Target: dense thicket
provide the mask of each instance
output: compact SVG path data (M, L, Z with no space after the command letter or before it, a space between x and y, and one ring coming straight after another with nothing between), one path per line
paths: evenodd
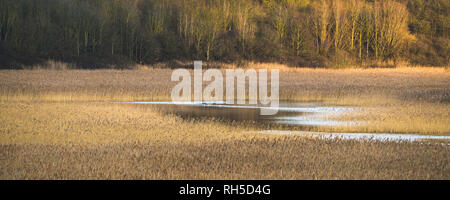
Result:
M407 1L359 0L32 0L1 0L0 5L0 57L2 66L10 66L37 62L48 59L59 60L83 64L90 67L99 67L111 64L142 63L151 63L176 59L183 60L199 59L232 62L244 60L288 62L298 66L340 66L372 61L405 60L418 64L447 65L449 60L449 0L411 0Z

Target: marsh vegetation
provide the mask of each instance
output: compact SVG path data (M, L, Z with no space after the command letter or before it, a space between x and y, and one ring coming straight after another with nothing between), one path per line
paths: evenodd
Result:
M258 133L260 128L243 121L226 121L216 118L184 118L175 114L160 112L157 107L112 103L135 101L170 101L170 90L175 83L170 81L171 69L149 68L133 70L5 70L0 72L0 152L2 160L0 164L0 178L6 179L220 179L448 179L450 174L450 146L432 143L414 142L386 142L375 140L342 140L338 138L321 139L290 135L266 134ZM345 69L335 70L300 68L291 68L276 64L254 64L251 68L280 67L280 98L304 103L313 102L345 106L371 108L371 110L354 115L335 116L337 120L363 120L371 122L360 126L341 126L311 127L308 131L335 132L413 133L433 135L450 135L449 98L450 73L444 68Z

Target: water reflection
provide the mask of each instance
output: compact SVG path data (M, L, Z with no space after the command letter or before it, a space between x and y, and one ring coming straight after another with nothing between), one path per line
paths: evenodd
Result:
M355 125L364 123L365 122L329 120L327 116L331 115L335 116L349 112L353 112L357 110L357 108L341 106L325 106L315 103L305 103L283 102L282 101L278 107L268 107L260 105L229 105L222 101L187 102L154 101L150 102L127 102L125 103L156 105L156 109L162 112L176 114L184 118L199 117L212 117L226 120L239 121L248 121L265 124L272 124L292 126L324 126L347 125ZM271 109L278 109L278 114L266 116L264 115L260 115L260 108Z

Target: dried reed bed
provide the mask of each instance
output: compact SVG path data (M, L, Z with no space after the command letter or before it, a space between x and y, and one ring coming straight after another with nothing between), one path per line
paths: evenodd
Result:
M1 119L0 152L2 160L0 164L0 179L245 179L450 179L449 147L441 145L427 145L416 143L398 143L308 139L296 136L249 134L242 126L226 125L214 120L185 121L173 116L160 114L148 107L85 103L0 103Z
M165 69L152 69L150 70L29 70L1 71L0 76L0 81L1 99L8 101L83 101L116 101L170 99L170 88L175 84L170 81L171 70Z
M170 82L171 69L150 68L138 70L29 70L0 71L0 179L243 179L450 179L449 146L405 143L349 141L309 139L298 136L265 135L248 133L253 129L243 123L226 123L213 119L199 119L185 120L173 115L164 115L157 112L152 107L109 103L113 101L168 100L171 88L175 83ZM366 120L371 122L368 126L319 128L319 131L392 132L449 135L449 99L450 73L443 68L350 69L335 70L292 68L283 67L280 74L280 90L282 99L302 101L318 101L330 104L349 105L371 108L355 115L334 116L346 120ZM253 64L255 68L277 68L276 64Z
M449 180L449 150L442 147L414 144L402 144L371 142L339 141L314 140L294 137L276 139L259 139L231 142L211 143L203 145L179 144L155 145L144 143L105 145L100 144L95 146L85 145L0 145L0 151L5 162L0 163L2 168L1 179L445 179Z
M387 69L374 68L370 69L323 69L301 68L289 68L285 65L275 64L262 64L254 63L248 68L280 68L280 99L304 101L322 101L345 104L380 103L392 103L392 99L403 101L416 100L448 103L450 99L449 89L450 83L450 72L444 68L433 68L415 67ZM159 68L149 68L145 70L3 70L0 74L0 100L36 100L69 101L88 101L135 100L170 99L170 91L176 83L170 81L172 70Z
M0 107L1 113L0 120L1 128L0 143L5 144L28 144L32 143L41 144L101 144L130 143L142 141L159 143L174 142L185 142L201 144L205 141L210 141L216 139L225 140L223 139L234 140L243 136L239 133L246 130L241 127L228 125L212 120L211 123L203 124L201 120L185 120L173 115L164 115L154 111L152 107L128 105L93 103L1 103Z

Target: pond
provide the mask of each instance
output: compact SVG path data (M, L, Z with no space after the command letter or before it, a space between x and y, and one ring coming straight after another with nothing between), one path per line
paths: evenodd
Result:
M259 133L266 134L292 134L310 137L332 138L366 140L391 141L431 141L435 140L444 141L450 141L450 136L436 136L413 134L370 133L329 133L308 131L308 128L323 126L355 126L368 123L364 121L343 121L331 119L335 117L341 115L359 111L364 108L345 106L332 106L319 103L306 103L290 102L286 101L280 102L278 107L271 108L260 105L245 105L227 104L223 101L184 102L158 101L138 101L136 102L121 102L119 103L145 105L154 106L159 112L175 114L183 118L214 118L227 121L242 122L249 122L254 124L262 129ZM260 108L271 109L279 109L276 115L260 115Z
M317 103L306 103L280 102L278 107L268 107L260 105L246 105L226 104L222 101L185 102L157 101L145 101L141 102L124 102L122 103L156 105L158 110L165 113L174 113L184 118L203 117L212 117L225 120L236 121L248 121L257 123L286 125L309 126L321 126L344 125L355 125L365 123L358 121L341 121L328 119L329 116L335 116L349 112L354 112L359 108L342 106L324 106ZM274 115L260 115L260 108L267 109L276 109L279 111Z

